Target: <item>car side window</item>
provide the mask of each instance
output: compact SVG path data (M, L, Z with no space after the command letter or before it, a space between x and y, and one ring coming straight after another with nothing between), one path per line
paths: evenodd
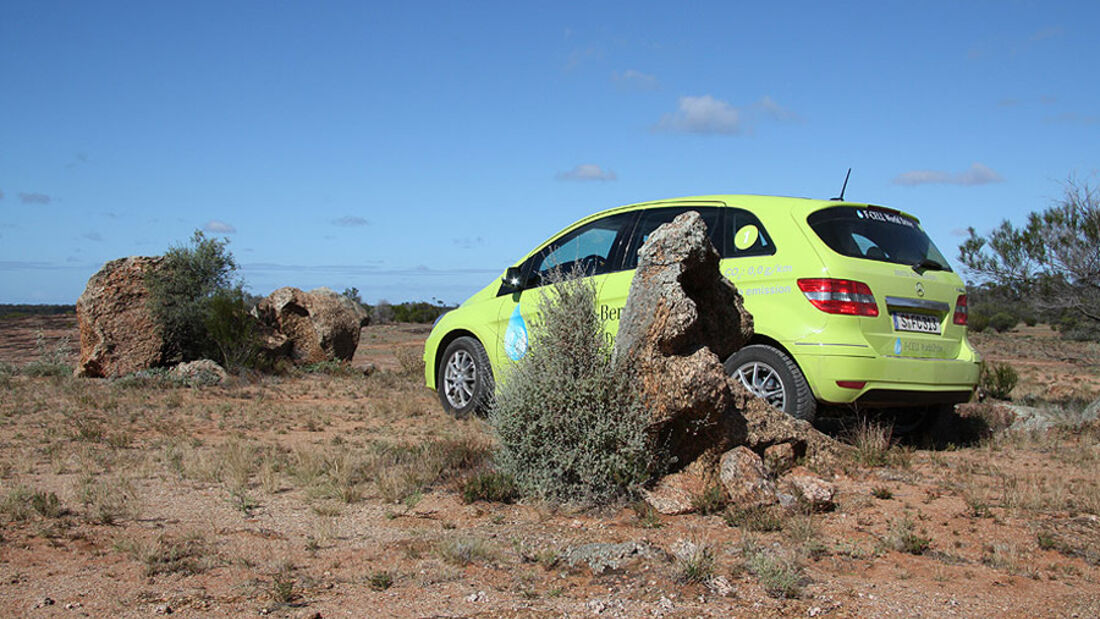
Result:
M621 249L624 244L634 218L634 213L629 212L609 216L587 224L566 234L552 242L530 259L524 270L533 286L540 285L545 275L552 270L558 269L565 273L579 272L587 276L603 274L621 270Z
M716 207L663 207L641 211L629 246L624 257L624 269L633 269L637 267L638 261L638 252L651 233L661 225L670 222L683 212L694 211L699 213L707 227L711 241L717 249L722 247L721 229L720 222L721 210Z
M726 215L726 224L725 245L721 253L723 258L735 258L752 256L771 255L776 254L776 248L770 237L760 221L754 214L746 210L738 208L728 208ZM741 243L738 237L739 232Z

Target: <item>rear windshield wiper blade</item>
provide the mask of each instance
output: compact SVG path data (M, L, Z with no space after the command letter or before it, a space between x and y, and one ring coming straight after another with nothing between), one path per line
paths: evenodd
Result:
M930 258L924 258L919 263L915 264L911 267L916 273L921 274L925 271L932 270L942 271L946 270L946 266Z

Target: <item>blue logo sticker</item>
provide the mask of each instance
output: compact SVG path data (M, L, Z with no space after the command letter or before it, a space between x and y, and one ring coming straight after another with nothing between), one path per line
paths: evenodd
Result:
M507 355L512 361L517 361L524 357L526 353L528 344L528 335L525 322L520 312L520 306L517 304L509 320L504 336L504 347Z
M900 355L902 351L902 342L900 338L897 338L895 343L894 348L895 355Z

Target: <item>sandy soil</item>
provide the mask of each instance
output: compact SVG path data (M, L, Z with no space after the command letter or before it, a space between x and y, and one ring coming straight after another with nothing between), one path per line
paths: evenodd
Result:
M0 616L276 616L524 617L529 616L1100 617L1100 428L1071 422L1048 434L998 434L941 452L897 445L870 457L851 456L823 473L839 490L834 511L657 516L631 504L591 511L544 504L464 503L461 484L483 466L493 440L483 421L450 419L421 382L414 361L428 329L417 324L365 328L354 366L380 368L369 377L354 371L234 380L226 386L198 388L120 381L0 375ZM1047 330L976 337L983 354L1021 368L1019 395L1088 398L1100 393L1093 348L1060 342ZM0 361L19 365L35 358L33 331L76 339L71 317L0 321ZM569 565L570 551L585 544L635 542L644 550L617 568L597 573L585 564ZM988 415L993 407L978 403L967 414Z

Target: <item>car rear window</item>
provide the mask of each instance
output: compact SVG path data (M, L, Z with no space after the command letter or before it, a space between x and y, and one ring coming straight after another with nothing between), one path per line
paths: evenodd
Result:
M923 262L930 261L942 266L942 270L951 270L946 260L915 219L892 210L877 208L837 206L814 212L807 219L808 224L827 246L841 255L858 258L908 265L919 265Z

